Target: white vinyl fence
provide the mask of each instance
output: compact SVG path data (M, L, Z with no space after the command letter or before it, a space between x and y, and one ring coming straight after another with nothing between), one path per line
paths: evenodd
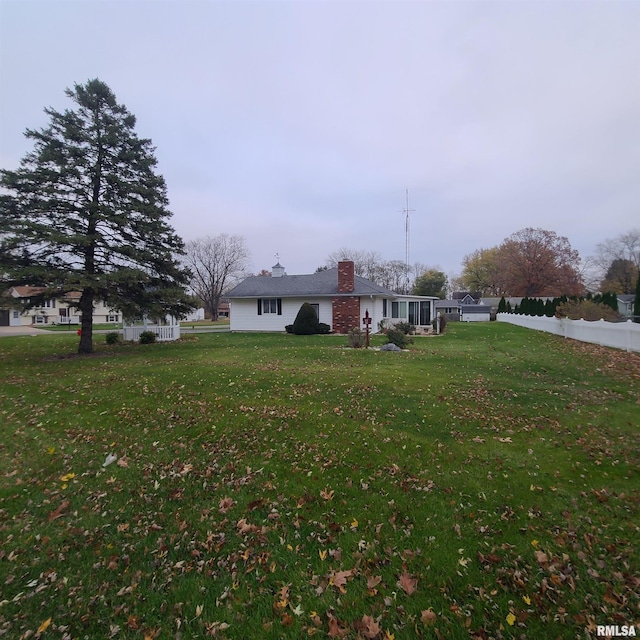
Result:
M614 323L601 320L597 321L573 320L562 318L539 316L532 316L504 313L498 313L497 320L528 328L547 332L577 340L631 351L640 352L640 324L634 323L630 320L620 323Z

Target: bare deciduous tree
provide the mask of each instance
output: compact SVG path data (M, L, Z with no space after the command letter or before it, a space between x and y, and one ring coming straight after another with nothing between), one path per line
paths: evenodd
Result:
M185 247L186 253L185 262L193 274L192 287L194 292L202 301L206 312L210 314L212 320L217 320L220 301L226 291L230 290L246 274L249 258L249 254L242 236L222 234L215 237L207 237L187 242Z

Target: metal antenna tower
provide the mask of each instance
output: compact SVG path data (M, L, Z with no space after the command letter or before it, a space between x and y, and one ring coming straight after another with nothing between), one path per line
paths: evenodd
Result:
M409 208L409 204L408 189L406 189L406 207L401 211L405 216L405 254L406 276L406 282L407 294L408 292L410 264L409 266L410 246L410 220L409 213L416 211Z

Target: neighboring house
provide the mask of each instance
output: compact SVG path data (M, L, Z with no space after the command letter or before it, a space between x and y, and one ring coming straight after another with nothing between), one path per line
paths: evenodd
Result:
M195 322L205 320L205 313L204 308L197 308L188 314L183 320L185 322Z
M273 267L271 276L264 275L248 277L227 294L230 304L230 330L235 331L284 331L286 326L293 323L302 304L308 302L313 306L321 323L328 324L333 332L343 334L356 327L363 328L363 319L368 311L371 321L370 328L372 333L378 332L381 320L390 325L399 322L408 322L418 327L429 327L435 314L435 297L400 295L354 274L354 262L342 261L334 268L307 275L288 275L279 263Z
M452 299L446 300L438 300L435 305L437 313L443 313L448 320L458 320L467 322L476 321L489 321L491 318L491 306L485 304L480 300L479 296L466 292L458 292L453 294Z
M635 298L635 294L617 294L618 309L619 313L626 318L630 319L633 315L633 311Z
M0 326L24 326L54 324L80 324L80 317L77 313L77 306L81 294L77 292L71 292L61 297L42 300L39 305L25 311L22 310L19 304L12 306L10 302L0 312ZM94 313L93 318L95 323L116 323L122 320L121 313L106 306L99 300L94 306ZM24 302L42 293L43 287L17 286L8 290L8 300L15 299Z
M453 300L456 300L460 302L460 304L480 304L480 295L467 292L454 292L452 295Z

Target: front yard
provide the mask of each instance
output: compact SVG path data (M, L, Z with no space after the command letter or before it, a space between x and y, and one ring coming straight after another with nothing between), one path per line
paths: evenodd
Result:
M68 334L0 339L0 363L5 379L0 390L0 532L0 636L68 638L462 638L595 638L597 624L640 625L640 439L638 435L640 356L581 344L499 323L453 324L444 336L417 338L410 352L392 353L348 349L346 337L212 333L187 337L177 343L107 346L98 334L98 353L90 357L74 357L77 337ZM110 453L118 459L103 467Z

